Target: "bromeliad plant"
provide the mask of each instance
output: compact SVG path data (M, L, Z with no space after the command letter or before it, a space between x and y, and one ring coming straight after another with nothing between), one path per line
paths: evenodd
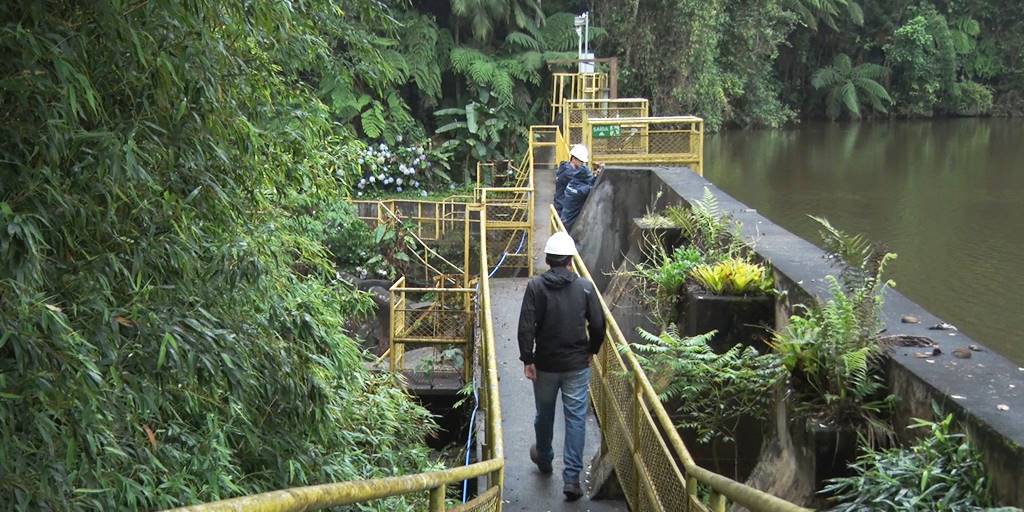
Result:
M730 295L767 294L773 290L773 282L771 276L763 265L751 263L739 258L733 257L711 264L701 264L690 270L689 275L698 284L706 290L717 295Z

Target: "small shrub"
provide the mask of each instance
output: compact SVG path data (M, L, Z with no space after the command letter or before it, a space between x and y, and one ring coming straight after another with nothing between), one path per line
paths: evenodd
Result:
M665 214L675 226L679 227L691 246L695 247L705 256L708 261L718 261L739 255L744 250L744 245L738 231L739 225L728 216L721 213L716 197L709 191L706 187L701 201L695 201L693 205L688 208L682 207L671 207L666 210Z
M450 166L450 152L444 147L434 151L421 143L393 146L383 143L368 145L358 157L358 163L363 175L355 185L357 198L373 196L389 193L410 193L424 197L428 196L431 190L441 190L449 186L452 181L448 173ZM398 143L402 143L402 138L398 136Z
M679 247L669 254L659 240L646 240L645 245L648 262L638 263L631 275L639 281L648 305L654 310L655 314L664 324L668 324L674 316L674 310L680 290L692 269L704 261L704 257L697 249L690 247Z
M839 503L830 510L835 512L884 511L980 510L993 504L984 467L977 451L973 449L963 434L951 432L953 416L949 415L938 423L917 419L910 428L926 429L925 433L916 444L906 448L877 450L867 447L866 452L851 467L857 471L855 476L832 479L822 492L832 495L831 501Z
M993 94L990 88L972 81L965 81L957 84L955 88L954 110L957 115L966 116L980 116L988 114L991 110L993 106Z
M877 336L881 327L880 312L883 304L882 293L890 283L881 278L887 262L895 258L895 254L885 253L859 235L849 235L833 227L823 219L815 219L822 225L825 244L833 258L846 263L839 279L828 276L831 298L824 304L804 309L804 314L791 316L789 325L776 335L772 345L793 377L793 383L799 402L796 409L822 423L852 427L865 436L870 446L891 442L894 434L887 418L896 396L885 394L881 376L882 350Z

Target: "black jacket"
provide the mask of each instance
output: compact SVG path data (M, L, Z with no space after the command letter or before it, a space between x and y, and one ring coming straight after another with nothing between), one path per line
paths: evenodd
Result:
M605 318L593 283L563 267L550 270L530 280L523 299L518 330L520 358L525 364L535 364L538 370L549 372L563 372L580 370L589 366L590 355L597 353L605 336Z

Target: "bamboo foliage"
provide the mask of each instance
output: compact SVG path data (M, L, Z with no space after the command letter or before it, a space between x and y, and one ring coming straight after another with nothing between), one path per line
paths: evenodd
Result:
M0 388L0 510L155 509L292 486L418 471L432 467L420 442L430 423L427 413L387 380L364 371L360 349L343 331L348 320L367 311L367 299L336 279L327 249L285 219L315 213L315 207L292 212L283 206L297 196L320 203L338 202L356 168L352 157L358 148L319 97L316 85L346 64L335 55L349 19L375 16L372 3L313 1L290 3L199 0L195 2L8 2L2 6L0 96ZM384 509L403 509L402 503L384 503Z

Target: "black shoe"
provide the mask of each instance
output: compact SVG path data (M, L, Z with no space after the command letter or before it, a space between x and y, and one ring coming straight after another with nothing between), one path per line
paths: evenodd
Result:
M581 498L583 494L580 484L578 483L565 483L563 490L565 497L566 501L571 502L575 501Z
M550 462L545 462L540 459L537 449L535 444L530 447L529 453L531 461L537 465L539 471L543 474L548 475L552 473L552 466Z

